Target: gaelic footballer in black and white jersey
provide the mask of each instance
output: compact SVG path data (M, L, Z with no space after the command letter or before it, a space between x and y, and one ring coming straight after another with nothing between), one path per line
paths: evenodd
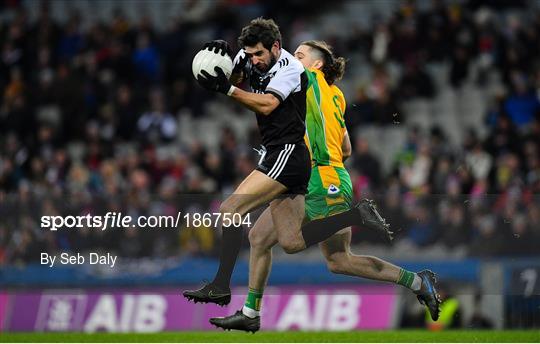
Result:
M220 213L236 213L242 216L263 205L270 204L272 222L280 244L288 252L295 252L304 249L306 245L301 230L305 211L304 204L311 171L310 154L304 142L306 109L307 76L301 63L282 47L280 30L272 19L256 18L244 27L238 41L241 51L235 58L231 78L227 78L219 67L215 67L216 77L203 70L197 80L200 85L208 90L223 93L255 113L263 145L262 156L256 169L241 182L232 195L222 203L220 209ZM230 279L241 245L243 233L231 227L223 227L222 245L220 256L220 266L213 281L197 290L184 291L184 296L191 300L224 304L230 302ZM230 54L229 45L224 41L211 41L204 46L218 54ZM249 90L243 90L239 86L243 80L249 83Z

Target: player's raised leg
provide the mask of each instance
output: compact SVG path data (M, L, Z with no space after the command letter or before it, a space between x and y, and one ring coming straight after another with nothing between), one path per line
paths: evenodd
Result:
M311 221L302 226L299 232L292 232L288 233L288 237L292 240L287 242L284 248L287 253L296 253L321 242L329 238L342 229L352 225L356 225L377 231L385 238L392 241L393 233L385 220L381 216L372 200L364 199L345 212Z
M327 265L330 271L334 273L360 277L399 284L412 290L417 296L420 302L428 307L431 316L433 320L438 320L439 312L440 299L435 285L436 281L434 273L428 270L425 270L418 273L411 272L376 257L370 256L352 254L350 249L351 235L350 229L339 232L324 242L320 244L321 250L327 261Z
M356 205L351 207L352 199L352 187L349 175L343 167L323 166L313 167L309 185L308 202L308 212L313 213L309 209L315 204L319 204L323 209L310 219L316 219L301 225L306 208L300 202L305 197L289 197L273 201L271 205L274 226L278 234L279 243L287 253L296 253L327 239L340 230L353 225L359 225L365 228L375 230L391 241L392 235L388 225L378 212L372 200L364 199Z
M272 201L270 208L266 209L256 222L249 235L251 251L250 256L249 290L244 307L231 316L211 318L210 323L218 327L228 330L234 329L250 332L256 332L260 327L260 312L264 289L267 283L272 261L272 247L278 243L278 234L281 233L282 246L287 246L283 242L294 236L293 231L285 229L288 227L297 228L300 222L298 212L304 207L299 207L300 198L287 198ZM333 236L328 251L333 253L329 255L336 261L336 266L340 263L345 264L349 256L341 253L350 252L349 246L350 240L350 230L346 231L346 235L341 234ZM343 271L358 276L362 274L368 277L379 277L374 273L366 273L371 267L362 261L362 267L349 269L344 268ZM329 209L325 207L312 206L317 203L312 196L310 202L310 213L316 214L320 211L332 211L338 208ZM399 268L389 264L390 271L386 271L386 281L395 281L395 275L399 274ZM277 230L276 221L282 230ZM335 204L335 208L340 206L343 204ZM313 180L309 185L313 187ZM348 189L344 186L343 191ZM339 236L338 240L333 239Z

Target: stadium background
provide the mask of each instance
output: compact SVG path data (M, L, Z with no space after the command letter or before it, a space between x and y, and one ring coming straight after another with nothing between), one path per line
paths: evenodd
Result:
M52 1L4 1L0 6L0 94L0 331L147 331L208 329L207 316L229 313L243 303L243 289L237 289L230 308L186 304L178 292L214 275L220 233L207 229L97 231L88 229L48 231L39 228L39 215L97 213L112 209L136 215L215 210L220 199L254 168L258 136L253 115L220 96L209 94L196 85L191 74L191 58L205 41L221 37L234 45L240 28L257 15L274 18L281 27L285 48L292 50L304 39L324 39L333 45L337 54L348 59L347 75L339 84L349 101L345 119L353 141L353 155L347 162L358 198L375 197L398 236L391 245L356 227L353 237L353 252L380 256L413 270L428 267L439 273L445 296L457 298L459 311L445 324L426 324L423 310L406 290L329 273L317 248L294 256L274 249L275 264L265 302L263 327L270 329L343 330L357 328L383 329L408 327L523 328L540 327L540 104L540 4L536 1L336 1L313 4L303 1L278 2L262 1ZM96 251L117 253L121 260L114 269L90 267L41 267L39 253ZM247 283L247 244L232 282L240 287Z

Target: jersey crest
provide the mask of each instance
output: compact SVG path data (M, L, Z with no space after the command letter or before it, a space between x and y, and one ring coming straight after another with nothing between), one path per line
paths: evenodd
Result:
M334 195L339 193L340 191L340 189L336 186L334 184L330 184L328 188L328 194L330 195Z

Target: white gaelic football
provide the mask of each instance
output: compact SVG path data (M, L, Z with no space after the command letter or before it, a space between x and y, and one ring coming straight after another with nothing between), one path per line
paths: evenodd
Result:
M231 57L226 54L224 56L218 53L216 53L205 48L197 53L194 58L192 64L192 71L196 80L203 70L207 72L212 76L216 76L216 72L213 70L216 66L221 68L227 77L228 79L231 74L233 66Z

